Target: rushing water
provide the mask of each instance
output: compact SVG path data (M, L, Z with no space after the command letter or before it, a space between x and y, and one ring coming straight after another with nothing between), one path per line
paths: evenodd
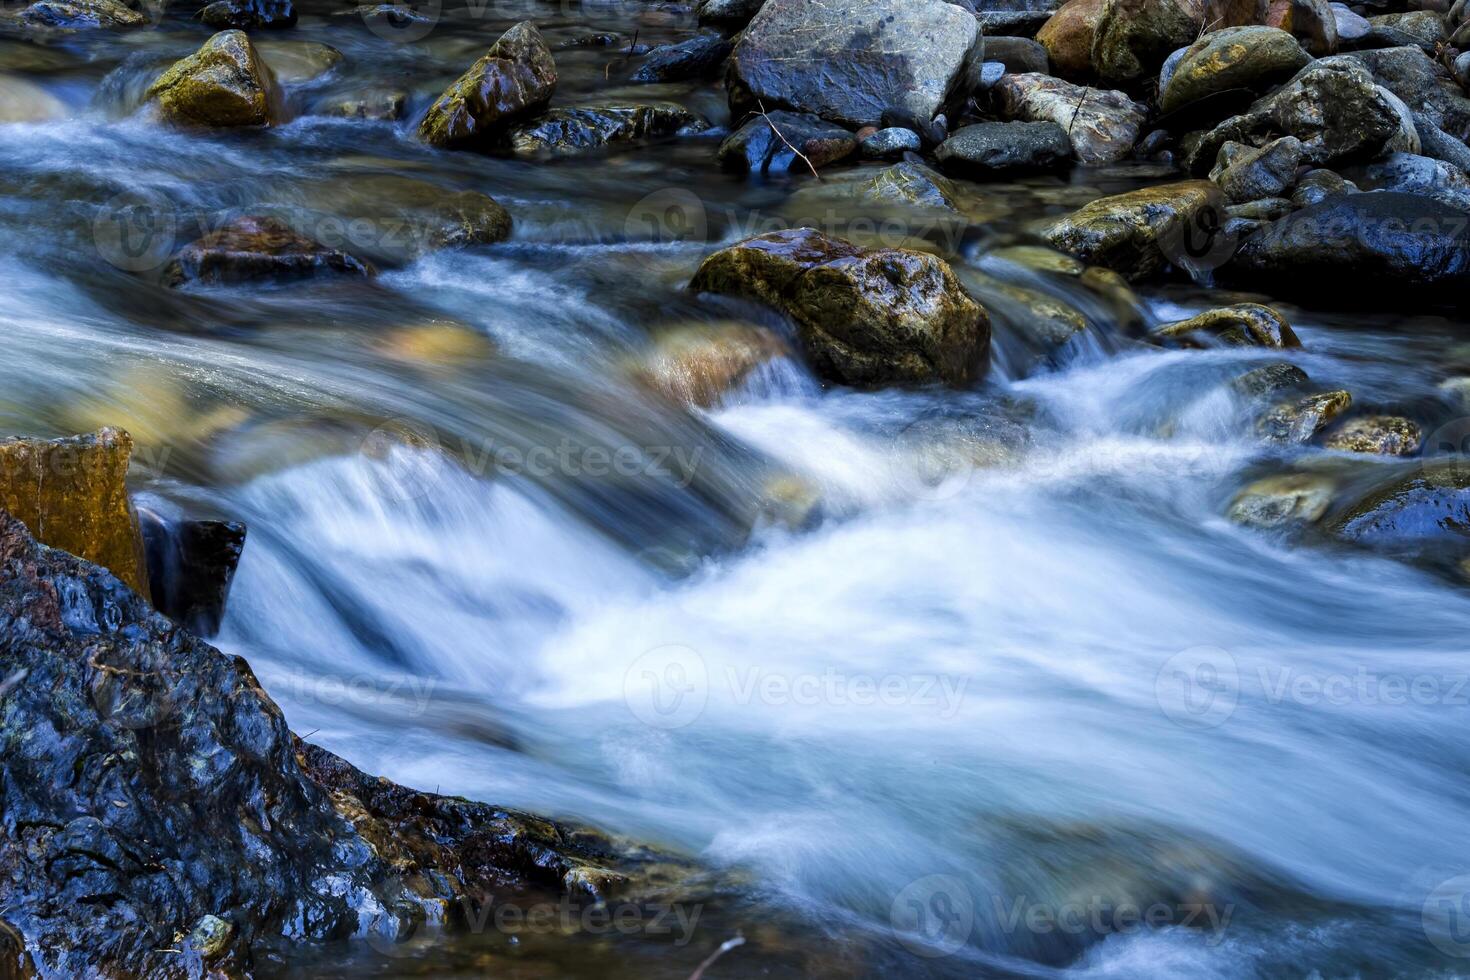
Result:
M709 975L1108 976L1367 976L1453 974L1469 947L1454 926L1470 844L1463 588L1384 558L1292 546L1224 519L1231 494L1268 460L1225 385L1261 355L1137 347L1137 328L1224 300L1197 290L1153 290L1125 308L1053 279L1048 291L1090 318L1086 337L1041 358L990 283L1042 281L992 255L1039 218L1160 175L1138 169L970 188L971 227L837 206L839 235L906 234L944 252L998 319L991 378L974 392L825 390L795 361L776 362L711 412L677 410L632 385L627 366L669 324L763 314L699 300L682 288L704 252L745 234L832 212L808 178L753 183L715 170L713 135L594 159L535 164L429 150L412 139L413 115L522 12L537 16L553 45L603 30L653 43L685 36L687 10L632 3L456 11L415 44L397 44L330 10L311 10L285 39L330 42L345 58L323 76L286 85L295 120L264 133L170 133L131 114L149 77L208 33L178 13L145 32L0 51L0 70L25 73L61 106L58 119L0 125L0 219L4 229L0 427L48 434L121 423L138 437L138 492L251 526L219 646L247 658L299 733L394 781L588 822L689 853L736 876L785 937L732 950ZM392 261L374 281L166 291L106 245L119 193L159 201L178 242L242 211L308 215L391 212L373 181L397 175L491 194L515 215L511 242ZM685 976L730 933L709 920L673 944L486 936L407 949L328 951L306 973ZM1450 321L1335 315L1283 306L1305 343L1294 362L1365 404L1425 407L1470 358ZM627 88L618 47L560 50L562 104L594 96L674 98L725 124L719 84ZM390 83L412 93L406 122L341 121L312 113L342 92ZM412 346L424 323L455 334L453 357L426 358Z

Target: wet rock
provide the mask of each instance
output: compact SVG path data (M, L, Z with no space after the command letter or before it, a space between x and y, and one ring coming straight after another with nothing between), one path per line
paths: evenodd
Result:
M551 109L533 122L512 129L507 136L511 150L516 156L526 158L561 158L599 150L616 145L658 139L707 129L709 123L673 102L647 104L610 104Z
M1348 420L1327 433L1322 442L1325 448L1336 451L1388 455L1406 456L1415 454L1423 443L1423 432L1419 425L1408 419L1396 416L1365 416Z
M1020 171L1031 172L1057 169L1071 163L1072 144L1064 129L1052 122L990 122L968 126L951 135L936 151L936 158L946 172L973 178L991 177Z
M1427 197L1393 192L1337 195L1280 220L1243 242L1228 270L1257 282L1322 298L1369 298L1392 301L1397 307L1458 297L1470 282L1470 213L1458 211Z
M821 4L798 0L768 0L743 34L732 56L728 82L732 106L740 111L781 108L810 113L851 126L882 125L886 112L926 124L939 113L979 34L975 17L945 0L827 0Z
M1241 26L1259 25L1264 22L1269 10L1269 0L1206 0L1204 19L1207 32Z
M1290 213L1297 207L1288 198L1270 197L1228 206L1225 213L1232 218L1244 219L1256 222L1271 222Z
M741 170L754 173L806 172L808 164L818 169L852 155L857 147L857 140L849 130L808 114L799 114L776 110L750 119L722 143L716 156L726 170Z
M1338 390L1312 394L1276 405L1263 414L1257 421L1257 431L1266 441L1288 444L1300 444L1309 442L1351 406L1351 395L1348 391Z
M747 25L767 0L700 0L697 10L698 21L702 24L711 24L724 29L737 30Z
M67 108L63 102L42 88L29 81L9 75L0 75L0 122L33 122L64 117L67 113Z
M1395 47L1407 45L1414 45L1433 55L1449 41L1443 15L1432 10L1418 10L1404 13L1388 14L1368 18L1371 31L1357 43L1369 47Z
M1295 137L1288 136L1275 140L1260 148L1254 148L1231 142L1222 147L1215 167L1209 178L1216 182L1231 202L1240 203L1266 198L1277 198L1286 193L1295 183L1297 169L1304 155L1304 147Z
M1272 0L1265 23L1269 26L1285 30L1298 39L1309 54L1319 58L1329 56L1338 50L1339 42L1336 27L1336 18L1328 0Z
M1470 212L1470 176L1459 169L1441 161L1424 156L1396 152L1384 160L1369 167L1366 173L1373 186L1380 189L1421 195L1435 199L1461 211Z
M1368 20L1364 17L1340 3L1332 3L1331 8L1335 23L1337 37L1340 44L1348 44L1359 41L1368 35L1372 28Z
M1174 112L1192 103L1233 90L1246 89L1260 92L1273 84L1291 78L1310 62L1311 58L1291 35L1278 29L1262 26L1228 28L1210 33L1185 50L1178 65L1161 89L1160 108L1165 113Z
M954 385L968 384L981 373L989 343L989 321L986 312L966 294L945 262L932 255L901 249L865 250L809 229L794 229L750 239L707 257L690 284L693 290L747 298L774 307L792 317L808 360L820 375L840 383L863 386L941 381Z
M879 172L870 180L863 184L860 193L864 200L899 204L958 212L956 188L949 180L922 164L904 160Z
M1063 0L986 0L976 4L976 18L985 37L1012 36L1029 38L1034 36L1062 5Z
M1317 169L1306 172L1298 181L1296 187L1291 196L1292 203L1299 208L1309 207L1322 201L1338 195L1358 192L1357 186L1331 170Z
M549 104L557 84L556 66L550 50L536 26L528 21L513 26L433 104L419 126L419 138L434 146L470 146L490 140L510 124L541 111Z
M1196 40L1202 30L1204 11L1202 0L1105 0L1094 38L1091 55L1092 67L1104 81L1114 84L1132 83L1157 73L1164 60L1171 52Z
M1276 362L1247 372L1234 379L1231 383L1232 389L1241 397L1252 400L1262 399L1280 392L1302 387L1310 381L1306 373L1294 365L1287 362Z
M297 14L291 0L214 0L199 12L199 19L205 24L217 30L234 28L248 29L289 28L297 23Z
M770 330L740 321L714 324L700 324L662 332L656 339L653 346L633 369L634 378L643 387L675 402L705 408L715 407L754 372L774 360L790 356L791 352L784 342Z
M1045 74L1050 73L1050 61L1048 49L1038 41L1020 37L987 37L983 40L983 58L986 63L1000 63L1008 74L1034 73Z
M862 156L871 159L880 159L894 157L906 152L916 152L923 148L922 136L912 130L900 127L890 127L877 130L859 139L858 143Z
M326 115L348 118L376 121L395 121L403 118L407 96L406 92L396 90L383 92L365 93L337 100L326 105L322 111Z
M1376 82L1413 108L1415 115L1424 117L1458 141L1470 136L1470 101L1461 87L1450 77L1442 65L1417 47L1397 47L1350 52L1338 58L1361 65L1371 73Z
M20 522L4 514L0 532L0 674L26 679L6 692L0 723L0 783L6 786L6 819L0 826L0 905L43 976L189 976L175 941L193 932L192 946L224 975L244 975L269 936L312 942L367 932L396 937L431 917L456 925L444 912L462 898L495 899L528 893L648 902L692 881L691 868L675 859L632 848L589 830L563 826L515 811L420 792L365 775L330 753L295 739L243 660L222 654L158 614L104 569L35 542Z
M148 21L144 15L117 0L38 0L16 11L0 16L0 25L9 24L26 33L41 32L45 34L99 29L114 30L143 26Z
M660 46L651 51L631 77L632 82L643 83L669 82L708 77L715 74L733 50L733 44L721 35L700 35L680 43Z
M1157 328L1152 336L1157 340L1188 347L1229 346L1253 346L1278 349L1301 347L1300 341L1284 317L1273 308L1259 304L1245 303L1205 312L1189 319Z
M345 60L343 53L330 45L307 41L283 40L271 38L258 41L255 45L260 58L271 70L279 82L286 84L297 84L314 80L325 76Z
M387 358L422 369L436 370L453 369L483 362L495 353L496 347L485 335L465 325L448 321L432 320L426 322L406 325L389 331L375 344L375 348Z
M1090 264L1106 266L1135 281L1151 276L1177 260L1172 247L1188 226L1209 209L1224 211L1223 194L1209 181L1185 181L1099 199L1048 226L1042 234L1053 246Z
M1227 512L1229 519L1241 525L1267 530L1315 523L1326 514L1337 491L1337 483L1330 476L1314 473L1290 473L1263 478L1245 487L1232 501Z
M1228 141L1259 144L1279 136L1294 136L1300 140L1306 161L1327 167L1336 162L1370 158L1384 149L1403 129L1403 119L1367 70L1351 60L1342 57L1312 63L1278 91L1257 102L1248 112L1224 121L1202 139L1191 156L1190 167L1198 174L1213 168L1219 149Z
M239 218L185 246L164 271L164 283L176 287L186 283L227 284L268 281L284 281L328 274L367 276L372 274L372 268L344 251L324 245L297 232L279 219L266 216L248 216Z
M1404 470L1356 499L1331 518L1330 529L1340 539L1406 557L1434 557L1442 554L1453 560L1462 559L1470 543L1470 469L1462 456L1427 460Z
M156 609L197 635L208 637L217 633L224 614L229 591L246 541L246 525L236 522L191 520L168 516L144 505L138 510L147 559L147 570L151 596Z
M318 230L340 227L341 236L322 243L340 247L353 254L389 264L404 263L431 251L497 243L510 237L514 225L510 213L490 196L474 191L447 189L426 181L390 174L367 174L325 180L307 188L306 204L339 220L333 223L321 222Z
M144 99L154 105L162 118L175 124L214 127L264 126L278 121L280 115L274 75L258 56L248 37L242 31L232 30L215 34L194 54L177 62L160 76L146 91Z
M1088 76L1092 73L1092 47L1103 12L1105 0L1069 0L1046 23L1036 35L1036 40L1046 48L1052 64L1060 75L1076 78ZM1047 74L1046 69L1035 73Z
M1447 163L1463 172L1470 173L1470 148L1464 143L1440 129L1431 119L1420 113L1414 113L1415 128L1420 138L1421 151L1424 155Z
M55 440L13 439L0 440L0 508L34 528L43 542L103 565L142 597L149 597L143 542L137 515L127 493L126 478L134 441L126 431L104 427L91 435Z
M1132 101L1124 93L1086 88L1042 74L1005 75L994 90L1005 118L1037 122L1048 121L1060 126L1069 136L1078 159L1089 166L1121 161L1132 152L1147 112L1145 107Z

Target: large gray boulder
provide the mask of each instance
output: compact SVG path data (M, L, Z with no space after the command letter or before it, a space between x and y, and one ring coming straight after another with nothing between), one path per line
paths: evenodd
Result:
M963 68L979 33L975 17L957 5L939 0L768 0L743 34L733 54L728 77L732 107L739 112L778 108L793 109L856 127L882 125L885 116L927 124L939 112Z

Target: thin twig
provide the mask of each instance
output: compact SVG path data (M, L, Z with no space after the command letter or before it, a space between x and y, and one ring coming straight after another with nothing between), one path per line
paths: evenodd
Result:
M761 100L757 100L762 116L775 134L780 138L782 142L806 163L814 177L820 182L820 176L809 158L790 142L770 118Z
M1068 137L1071 137L1072 131L1083 107L1090 93L1091 89L1084 86L1082 95L1071 119L1067 131Z
M741 935L737 934L734 938L727 940L699 965L697 969L690 976L687 980L700 980L707 968L713 964L723 954L745 943L746 939Z

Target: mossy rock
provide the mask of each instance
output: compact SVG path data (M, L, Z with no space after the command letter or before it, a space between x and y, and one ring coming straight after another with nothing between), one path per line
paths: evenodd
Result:
M527 21L513 26L473 65L443 93L427 112L418 129L420 140L435 146L468 146L490 140L510 124L545 109L553 96L557 83L557 71L551 51L534 23Z
M1276 28L1261 26L1243 26L1223 29L1206 35L1188 48L1160 94L1160 110L1169 113L1211 96L1238 89L1260 90L1273 83L1289 78L1312 60L1290 33Z
M1205 312L1186 320L1164 326L1154 331L1152 336L1155 340L1187 347L1228 346L1253 346L1279 349L1301 347L1300 342L1288 322L1277 310L1261 304L1245 303Z
M1327 433L1322 443L1325 448L1336 451L1384 455L1409 456L1417 452L1423 443L1424 435L1422 428L1412 420L1398 416L1371 415L1350 419Z
M146 91L145 100L156 106L163 119L176 124L213 127L268 126L280 120L279 102L274 75L261 59L245 33L237 29L215 34L194 54L177 62L160 76Z
M1047 227L1042 234L1053 246L1088 263L1108 267L1135 281L1156 273L1187 256L1175 254L1181 247L1190 222L1210 209L1223 215L1224 200L1219 188L1210 181L1184 181L1098 199Z

